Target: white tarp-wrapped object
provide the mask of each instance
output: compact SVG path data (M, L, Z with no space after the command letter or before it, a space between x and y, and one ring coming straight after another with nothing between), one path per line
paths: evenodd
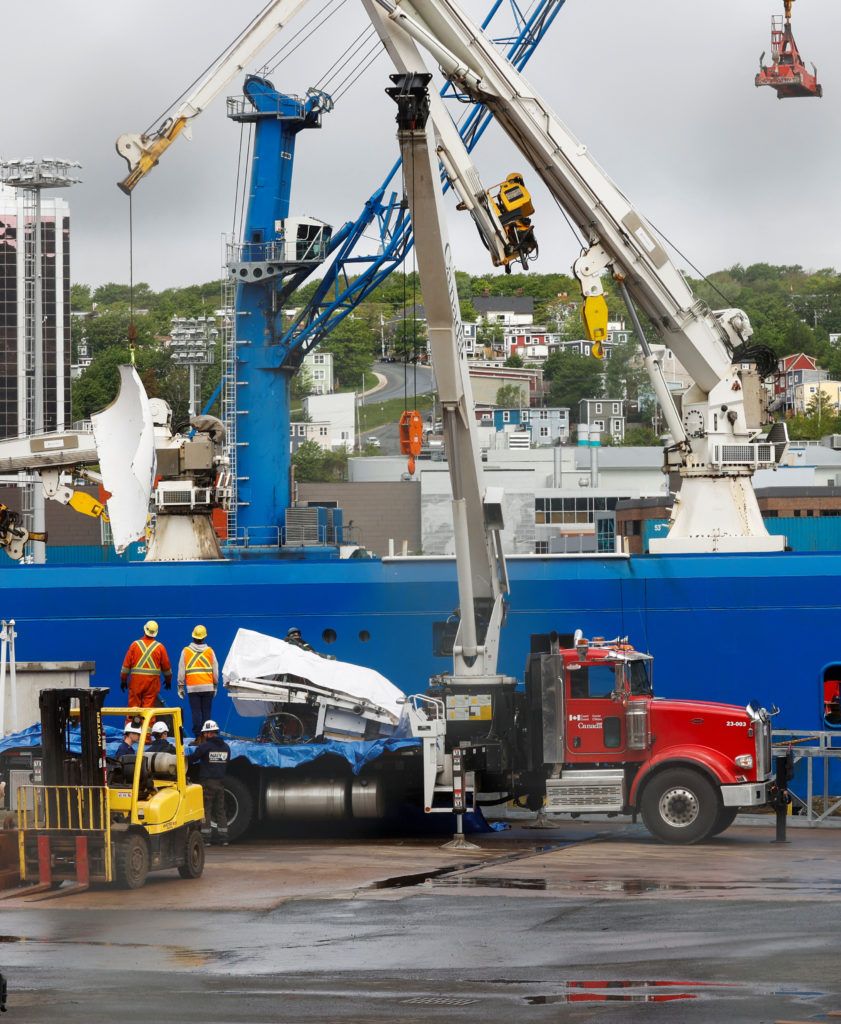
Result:
M134 541L142 537L146 526L155 471L154 427L145 390L134 368L130 366L120 366L120 391L114 402L101 412L91 416L93 430L104 488L110 495L106 502L115 551L120 554Z
M344 662L326 659L277 638L246 629L239 629L224 663L223 676L225 686L233 692L242 681L257 681L262 678L290 675L309 682L323 690L334 691L378 707L392 716L395 725L400 721L405 697L401 690L375 670Z

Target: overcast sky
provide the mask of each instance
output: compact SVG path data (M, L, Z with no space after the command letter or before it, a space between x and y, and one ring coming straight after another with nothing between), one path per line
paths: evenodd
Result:
M705 271L755 261L841 267L841 77L836 51L841 34L841 4L836 0L800 0L795 5L795 32L804 60L816 62L826 97L778 102L772 90L754 88L759 52L769 49L770 17L783 7L778 0L568 0L525 74L642 212ZM7 158L44 155L79 160L84 183L70 190L73 280L93 284L128 280L128 201L114 185L127 171L113 147L119 133L142 130L186 87L264 5L260 0L127 0L34 0L4 7L3 111L0 156ZM134 194L135 278L159 288L211 280L219 276L222 234L231 231L240 127L226 119L224 97L240 88L234 81L193 124L193 141L179 139ZM292 209L338 224L355 217L396 156L394 107L383 94L391 67L383 55L316 130L299 137ZM279 90L300 93L319 79L364 24L358 3L350 0L328 26L298 50L272 77ZM534 187L541 271L568 270L578 249L554 204L530 173L527 179ZM486 185L499 181L512 169L529 170L502 133L492 129L473 154ZM468 218L450 206L450 229L459 268L479 274L491 266ZM466 8L479 17L489 3L467 0Z

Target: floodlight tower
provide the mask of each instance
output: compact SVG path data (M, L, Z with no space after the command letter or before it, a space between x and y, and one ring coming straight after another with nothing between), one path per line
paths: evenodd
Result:
M44 189L66 188L81 181L74 173L82 165L70 161L47 157L39 159L24 159L0 161L0 182L30 195L35 205L31 231L35 242L31 268L27 265L25 271L25 293L32 293L31 317L27 317L28 336L27 350L32 352L33 389L26 388L27 421L33 434L44 433L44 357L42 195ZM29 481L26 485L30 495L31 523L27 524L32 533L45 533L45 499L42 487ZM46 550L44 544L35 544L33 552L33 562L40 563L46 562ZM55 429L64 429L64 422L56 422ZM25 239L26 225L19 236ZM57 298L56 311L58 315L59 303Z
M215 358L215 348L219 333L215 320L211 317L188 318L184 317L173 317L171 321L171 334L170 349L173 361L176 365L189 367L189 389L188 412L191 419L201 410L201 378L197 371L199 367L213 365Z

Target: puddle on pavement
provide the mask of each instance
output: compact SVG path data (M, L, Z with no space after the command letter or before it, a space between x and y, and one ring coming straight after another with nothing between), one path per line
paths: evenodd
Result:
M537 890L546 890L548 886L545 879L533 878L512 878L478 875L449 878L438 880L437 884L449 887L482 887L506 889Z
M721 988L731 989L739 986L728 984L664 980L646 981L616 980L602 981L570 981L563 984L559 992L545 995L525 996L524 1001L530 1005L617 1002L650 1003L661 1003L714 998L716 994L710 989Z

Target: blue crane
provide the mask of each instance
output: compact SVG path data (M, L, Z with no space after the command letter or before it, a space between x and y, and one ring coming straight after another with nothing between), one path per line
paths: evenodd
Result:
M241 241L228 245L229 280L236 282L232 337L221 388L226 389L226 419L229 430L235 507L230 518L230 543L248 548L274 546L284 542L290 495L290 381L305 355L400 265L412 247L412 226L401 192L395 186L402 166L397 160L356 219L332 233L328 226L309 218L289 218L295 139L302 129L320 126L322 114L333 107L329 95L312 90L304 99L279 93L265 77L248 76L242 101L229 101L229 117L253 125L254 133L248 201ZM538 0L525 17L516 0L510 0L516 27L506 38L495 40L518 69L525 67L566 0ZM483 105L471 103L458 129L469 150L474 148L493 117ZM283 320L284 303L308 275L321 266L327 267L311 298L289 324ZM495 0L482 26L488 30L506 0ZM381 242L374 256L364 251L373 225ZM465 101L447 84L441 95Z

